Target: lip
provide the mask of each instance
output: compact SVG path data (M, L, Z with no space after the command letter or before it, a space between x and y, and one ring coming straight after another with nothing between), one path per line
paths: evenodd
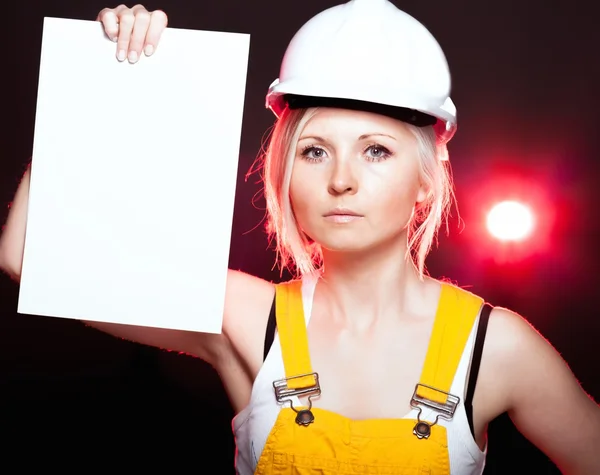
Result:
M363 217L363 216L356 212L350 209L341 207L337 207L333 209L324 214L324 217L333 217L337 216L342 217Z

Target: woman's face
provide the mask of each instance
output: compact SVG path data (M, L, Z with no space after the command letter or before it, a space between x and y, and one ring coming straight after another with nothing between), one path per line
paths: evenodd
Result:
M307 124L302 132L297 146L290 184L290 196L292 207L300 229L327 251L360 251L389 242L395 242L404 235L415 205L426 198L427 191L420 183L418 147L416 139L404 123L388 117L366 112L327 108L321 108Z

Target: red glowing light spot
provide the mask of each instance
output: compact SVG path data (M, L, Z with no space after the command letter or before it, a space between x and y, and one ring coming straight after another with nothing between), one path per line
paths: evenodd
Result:
M506 200L494 205L487 215L486 223L488 231L493 237L502 241L522 241L528 238L533 231L535 223L533 212L528 206L517 201Z

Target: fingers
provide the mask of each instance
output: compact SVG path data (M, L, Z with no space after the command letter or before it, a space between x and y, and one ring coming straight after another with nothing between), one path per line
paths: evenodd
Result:
M105 8L98 15L97 20L101 22L108 37L117 43L117 59L123 62L126 58L131 63L137 62L143 52L149 57L156 49L162 34L167 26L168 20L167 15L161 10L150 12L142 5L136 5L130 9L124 4L112 9Z
M129 53L129 47L136 18L133 10L123 6L115 8L118 19L119 31L117 41L117 59L123 62ZM135 58L137 62L139 56Z
M129 35L124 35L123 40L125 44L121 45L117 43L118 49L122 54L118 54L118 59L123 61L125 52L127 52L127 57L130 63L137 62L145 45L146 34L150 25L150 13L143 7L137 6L131 9L131 18L127 15L123 14L123 20L121 20L122 28L126 27L127 31L129 31ZM127 25L123 24L126 20Z
M106 34L112 41L116 42L118 37L119 29L119 25L117 15L113 9L105 8L98 15L96 21L100 21L103 25Z
M149 56L153 53L160 40L162 34L166 27L167 27L168 21L167 15L161 10L155 10L150 15L150 24L146 34L144 50L145 54Z

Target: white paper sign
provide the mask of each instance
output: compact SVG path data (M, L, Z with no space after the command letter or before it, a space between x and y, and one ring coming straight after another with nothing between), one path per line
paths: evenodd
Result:
M221 333L249 49L249 35L167 28L154 55L133 64L116 60L116 44L105 37L100 22L50 18L44 21L26 240L18 306L18 313L214 333Z

